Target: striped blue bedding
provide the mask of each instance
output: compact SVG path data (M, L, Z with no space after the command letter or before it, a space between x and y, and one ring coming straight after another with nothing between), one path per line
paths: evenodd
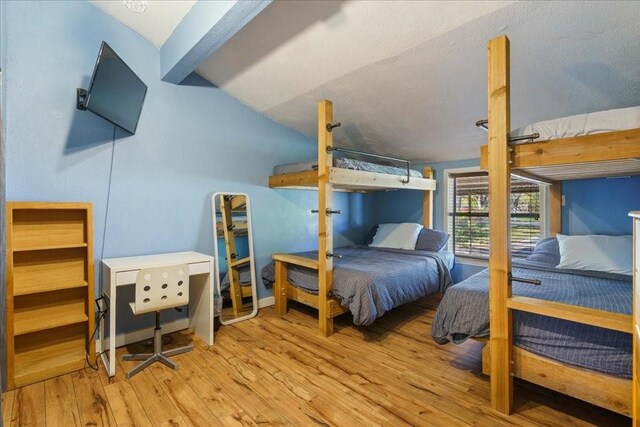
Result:
M453 255L446 251L436 252L382 248L375 248L363 246L352 246L334 249L335 254L343 257L334 259L334 281L332 295L340 300L341 304L352 312L354 325L368 325L391 309L424 296L442 292L452 283L449 270L453 262ZM314 294L318 294L318 280L317 271L297 266L291 266L288 272L288 280L292 285ZM274 262L270 262L262 269L263 282L270 286L275 280ZM318 255L310 252L296 254L308 258L317 259Z
M632 338L629 334L533 314L515 311L513 319L514 331L514 344L523 349L568 364L620 377L631 378L632 362ZM593 308L616 313L632 314L632 276L593 272L557 269L547 256L534 253L530 260L514 262L513 275L517 277L540 279L543 283L539 286L515 282L512 288L513 294ZM451 342L458 344L470 337L485 337L489 335L488 271L485 270L447 289L432 324L432 338L440 344Z

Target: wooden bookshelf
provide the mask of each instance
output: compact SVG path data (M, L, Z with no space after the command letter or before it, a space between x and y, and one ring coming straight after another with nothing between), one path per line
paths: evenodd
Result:
M80 369L84 366L87 352L91 360L95 360L95 346L88 342L94 327L94 305L92 227L92 204L81 203L9 202L7 207L7 381L9 390Z
M77 370L82 369L85 363L85 352L87 336L87 328L86 323L73 325L17 336L15 338L15 347L14 362L15 366L14 377L15 388L29 384Z

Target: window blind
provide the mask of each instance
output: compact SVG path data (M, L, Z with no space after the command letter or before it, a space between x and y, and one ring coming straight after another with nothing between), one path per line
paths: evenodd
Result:
M489 257L489 206L488 175L484 172L470 172L449 175L448 196L448 231L451 237L451 248L456 255L483 257ZM512 255L516 257L525 257L530 254L541 235L540 208L540 186L532 182L512 177L511 184L511 221Z

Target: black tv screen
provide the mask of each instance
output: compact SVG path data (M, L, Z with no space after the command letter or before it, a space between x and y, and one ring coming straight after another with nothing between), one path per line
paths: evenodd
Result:
M115 52L107 43L103 41L98 56L94 71L85 101L85 108L131 133L135 134L144 100L146 95L147 87L142 81Z

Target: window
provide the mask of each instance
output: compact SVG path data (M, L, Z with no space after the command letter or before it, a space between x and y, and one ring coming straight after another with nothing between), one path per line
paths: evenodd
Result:
M488 173L476 170L455 171L451 169L447 175L447 192L446 196L448 233L450 234L449 249L457 255L470 257L489 258L489 208ZM536 183L513 176L511 182L511 224L512 256L517 257L526 257L531 253L536 242L545 235L544 228L544 200L545 194L544 187Z

